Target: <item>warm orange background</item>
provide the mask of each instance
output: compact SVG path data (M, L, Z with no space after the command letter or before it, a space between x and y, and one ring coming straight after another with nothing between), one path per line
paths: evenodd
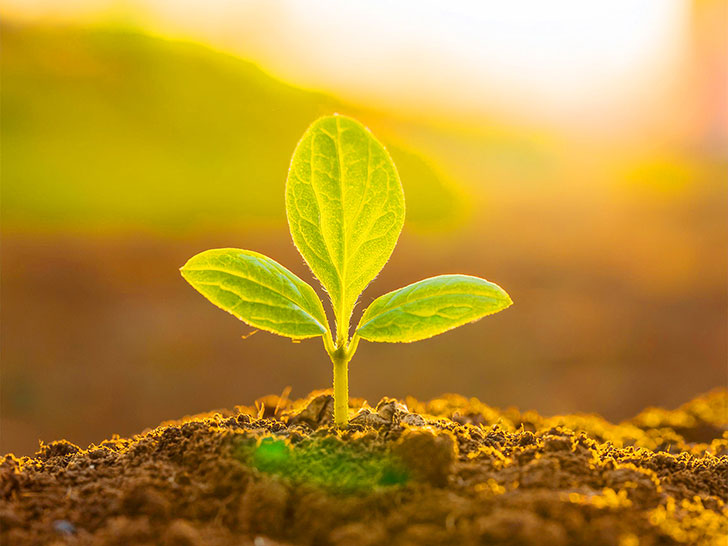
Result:
M296 343L264 333L241 339L251 329L207 303L180 278L177 268L191 255L207 248L233 246L262 251L313 283L287 232L283 199L286 168L297 139L315 117L336 111L360 118L389 146L401 173L408 206L407 224L393 258L363 296L358 313L377 295L433 274L460 272L482 276L503 285L516 302L508 311L431 340L411 345L362 344L350 368L350 394L375 402L382 395L428 397L454 391L499 406L515 405L548 413L583 411L621 420L648 405L674 406L727 381L728 346L727 24L724 2L653 3L651 10L590 14L567 3L548 14L531 14L528 28L512 29L521 42L508 43L512 14L482 12L475 3L453 3L455 11L424 11L406 25L395 14L381 51L360 45L381 22L372 8L322 21L301 16L299 2L250 2L231 15L214 1L205 15L162 1L129 3L122 14L93 3L8 2L2 25L2 452L33 453L38 443L64 437L83 446L117 433L127 435L183 414L248 403L291 386L294 398L331 384L331 366L318 341ZM672 5L665 29L650 31L649 17L665 15L656 4ZM636 43L628 34L641 26L651 42ZM500 30L503 42L480 39Z

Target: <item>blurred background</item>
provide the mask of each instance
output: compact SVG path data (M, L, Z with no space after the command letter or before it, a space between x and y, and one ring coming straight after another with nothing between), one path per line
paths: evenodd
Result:
M291 386L293 398L331 385L331 364L316 339L297 344L263 332L242 340L252 329L212 306L183 281L177 270L193 253L231 245L266 253L309 282L314 281L288 235L283 196L289 159L299 136L317 116L338 112L358 117L388 146L400 171L408 207L404 232L390 262L362 296L357 314L379 294L434 274L459 272L483 276L505 287L517 303L507 311L439 337L412 345L362 344L350 370L351 395L375 403L382 395L430 398L449 391L477 397L489 404L547 412L596 412L618 421L650 405L675 406L702 392L727 384L728 364L728 14L725 1L624 0L555 2L262 0L4 0L1 14L2 126L1 452L32 454L40 441L64 438L84 446L115 434L127 435L186 414L243 404Z

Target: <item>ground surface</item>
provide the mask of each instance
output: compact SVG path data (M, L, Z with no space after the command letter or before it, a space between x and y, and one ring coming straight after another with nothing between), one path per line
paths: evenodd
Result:
M130 439L113 438L84 450L64 441L43 445L33 458L4 457L0 462L0 543L9 545L46 544L285 545L289 544L382 545L472 544L547 545L585 544L618 546L688 544L725 544L728 527L728 391L716 391L674 410L651 409L617 426L595 416L576 415L546 418L532 412L498 411L476 400L450 396L428 402L382 400L374 409L354 399L351 428L341 433L330 426L332 399L324 392L294 403L274 396L259 400L255 407L240 407L170 422Z

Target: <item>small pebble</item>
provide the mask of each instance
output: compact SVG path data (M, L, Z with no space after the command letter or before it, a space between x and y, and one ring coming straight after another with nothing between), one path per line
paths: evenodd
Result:
M416 427L423 426L427 423L421 415L417 414L407 414L402 418L402 422L410 426Z
M55 531L59 534L64 535L73 535L76 531L75 526L70 522L66 520L57 520L53 522L53 527Z

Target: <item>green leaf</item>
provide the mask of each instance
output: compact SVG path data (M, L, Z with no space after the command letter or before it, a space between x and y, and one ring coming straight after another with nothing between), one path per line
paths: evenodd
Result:
M382 144L360 123L348 117L335 115L318 119L305 132L293 155L286 186L286 208L289 225L294 242L307 263L329 293L338 323L347 324L358 296L387 262L395 246L403 225L405 212L403 191L395 166Z
M214 304L253 327L295 339L300 339L322 335L328 331L328 325L322 304L311 286L273 260L261 254L251 251L227 248L209 250L192 257L180 270L183 277L199 292Z
M506 292L495 284L480 278L466 275L443 275L426 279L386 294L376 299L363 314L356 332L363 339L380 342L412 342L428 338L502 310L511 305L512 301Z

